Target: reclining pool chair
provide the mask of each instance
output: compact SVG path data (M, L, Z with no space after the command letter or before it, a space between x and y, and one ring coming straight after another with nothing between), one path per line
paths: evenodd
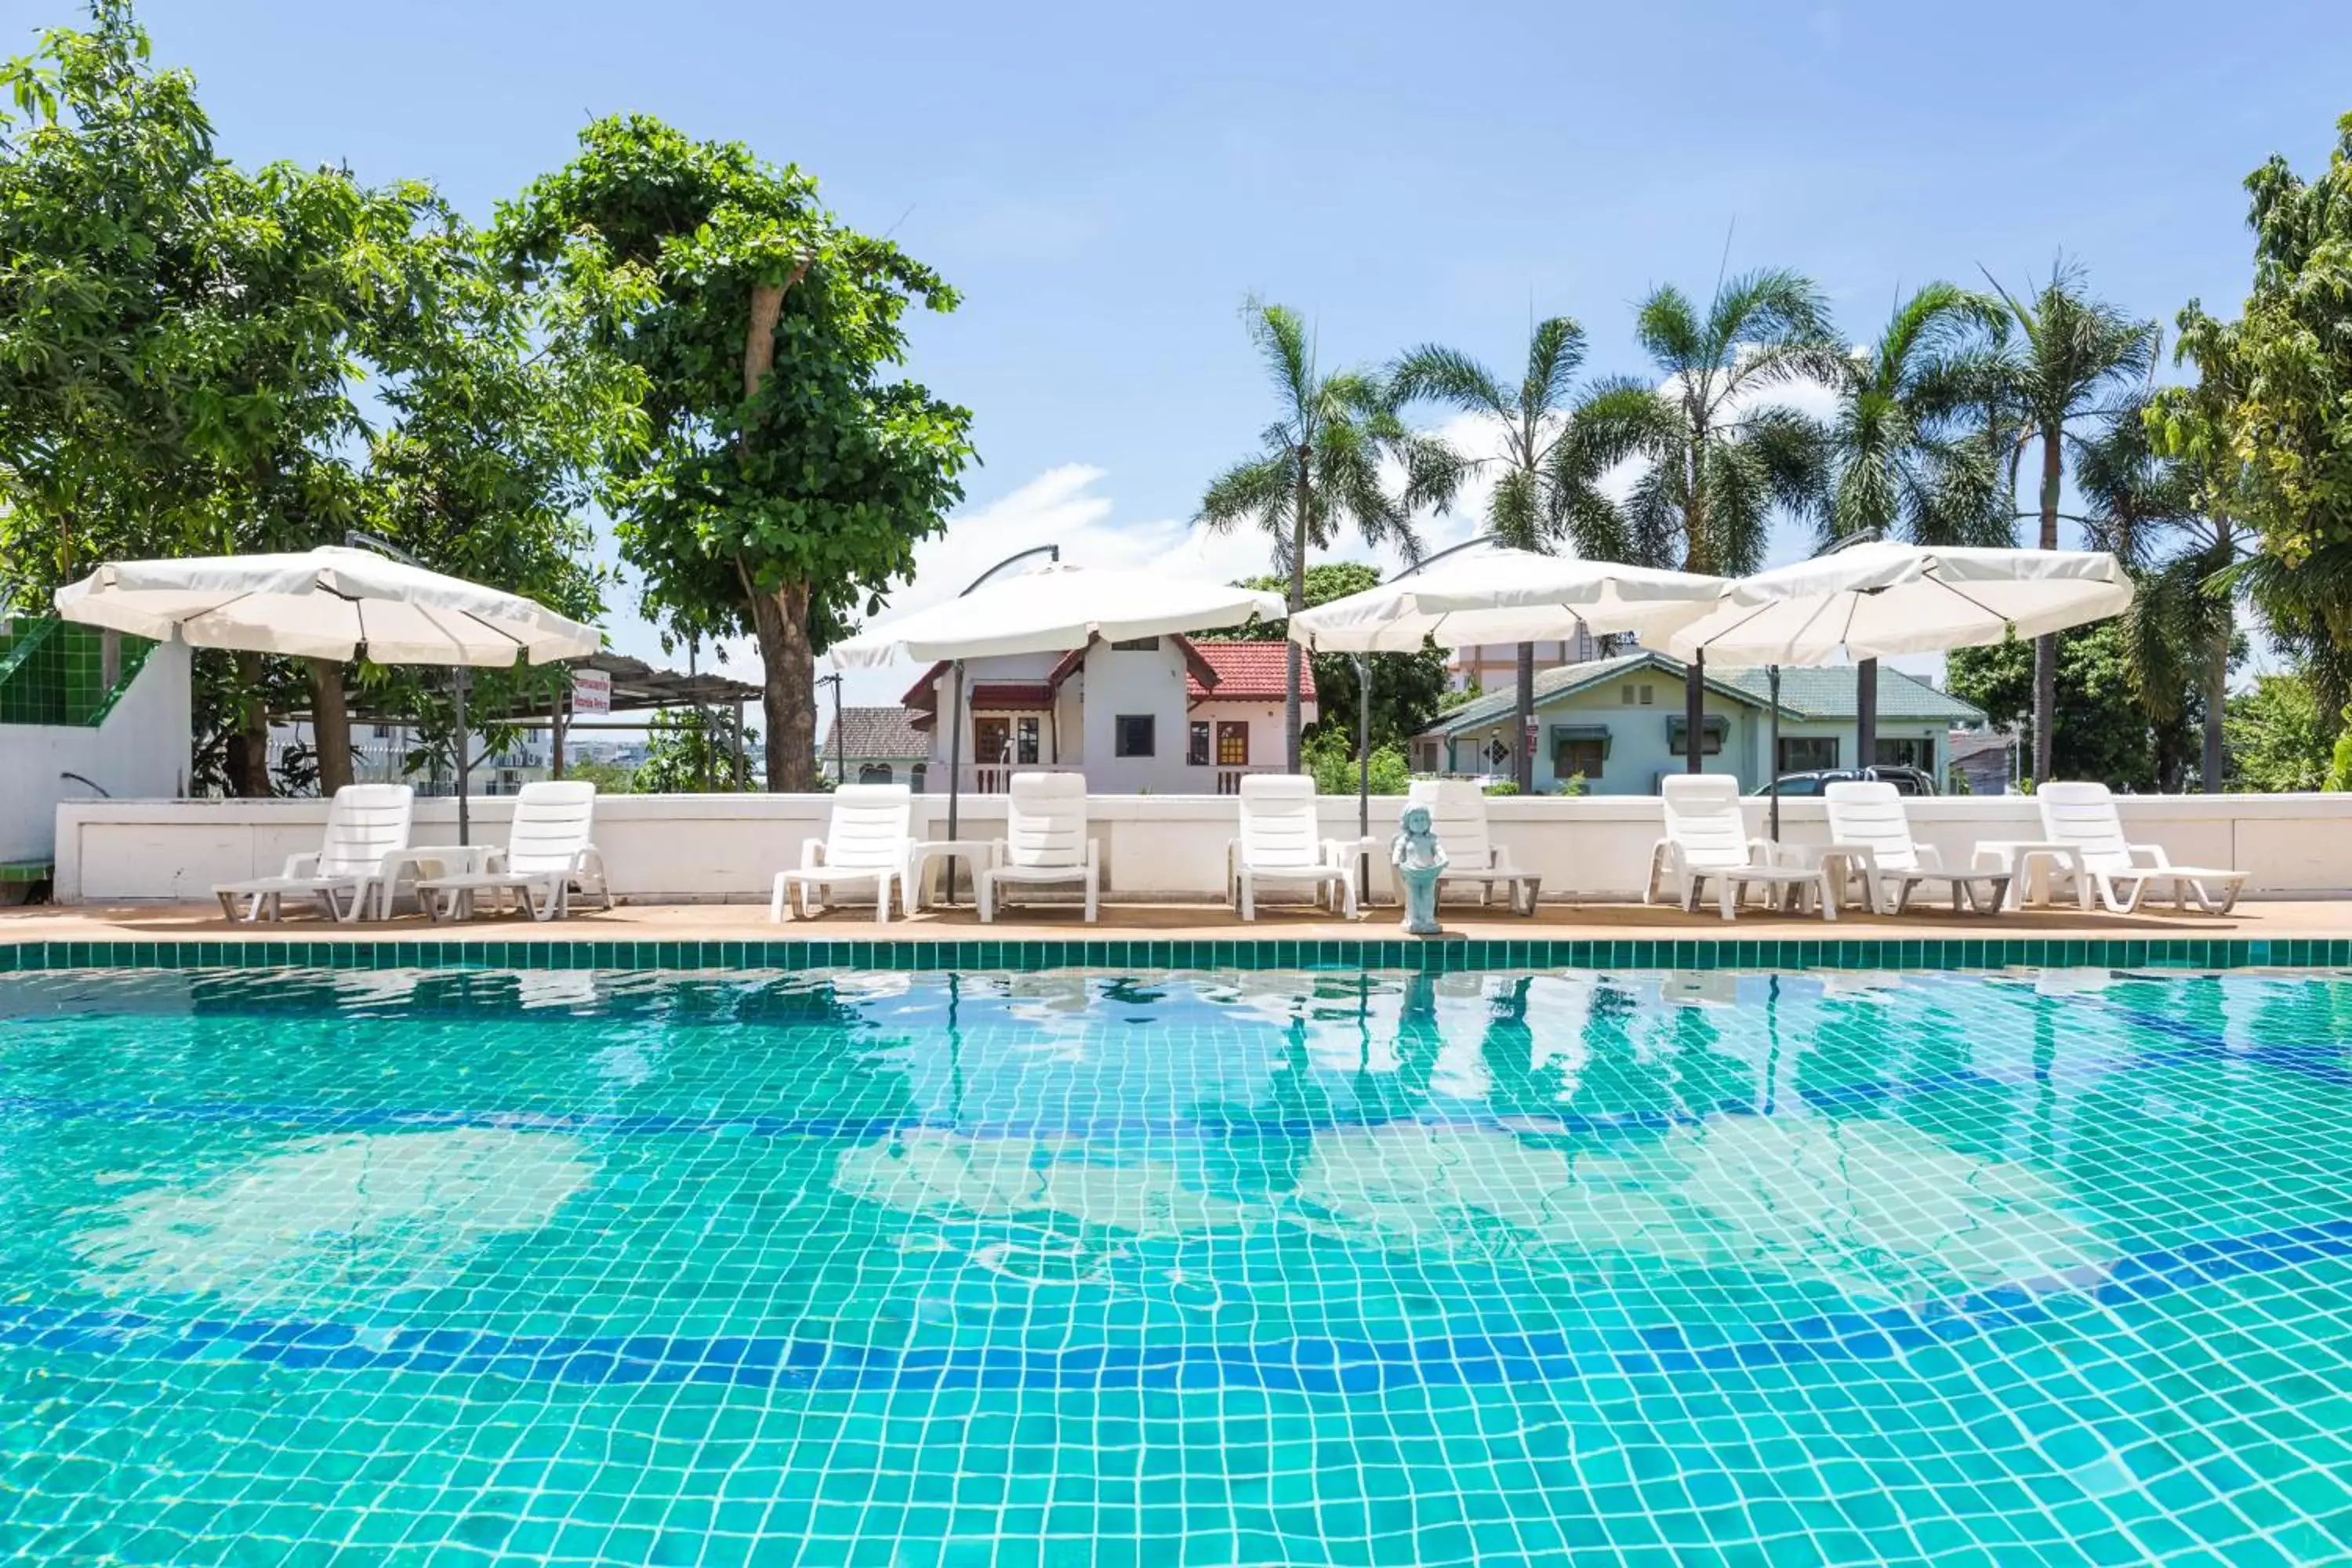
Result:
M1255 920L1255 892L1260 883L1306 883L1319 906L1328 895L1350 921L1358 917L1353 847L1321 838L1314 780L1296 773L1244 775L1238 795L1239 833L1228 845L1228 892L1244 922Z
M2093 783L2053 783L2039 786L2035 795L2047 840L2074 849L2091 889L2110 912L2134 913L2152 886L2169 884L2176 910L2184 910L2192 900L2200 910L2217 915L2230 914L2242 889L2247 874L2237 870L2173 866L2161 846L2127 843L2113 795L2105 784Z
M983 922L992 922L1000 900L1012 885L1083 884L1085 922L1097 921L1099 898L1099 841L1087 836L1087 785L1083 773L1016 773L1010 779L1006 837L999 843L994 863L977 873L979 918Z
M1849 878L1862 880L1867 908L1880 914L1902 914L1915 889L1927 882L1947 886L1955 911L1970 907L1986 915L1997 914L2006 900L2011 874L1998 870L1946 870L1935 846L1922 846L1913 837L1901 795L1894 784L1872 780L1829 783L1823 793L1832 845L1826 855L1843 856Z
M288 893L315 896L331 918L347 923L365 917L371 900L382 888L388 904L389 888L383 888L383 868L386 858L408 847L415 792L406 784L354 784L338 789L331 803L321 847L318 853L291 856L279 875L216 885L214 889L228 920L255 923L266 906L272 920L282 919L282 897Z
M524 784L516 794L507 847L488 849L471 869L417 880L417 897L435 921L472 911L476 895L488 893L501 911L510 895L533 920L542 921L568 915L572 889L577 886L583 898L598 898L608 910L614 903L601 855L592 839L595 788L592 783L546 780Z
M1738 781L1727 775L1683 775L1666 777L1660 784L1666 835L1654 845L1644 903L1656 901L1662 880L1672 880L1683 909L1695 911L1706 882L1717 882L1721 918L1733 921L1741 897L1752 884L1816 898L1824 919L1835 921L1837 901L1830 873L1822 868L1793 865L1782 858L1778 846L1747 835Z
M845 784L834 792L826 837L803 840L799 868L778 872L774 880L770 912L772 921L782 921L791 913L803 919L824 905L822 895L814 906L809 901L810 888L823 894L841 886L872 885L877 889L876 921L887 922L894 882L902 902L911 913L913 895L909 880L909 863L915 843L910 834L911 790L905 784Z
M1514 869L1507 850L1491 840L1487 800L1480 785L1469 780L1422 780L1410 784L1406 802L1429 809L1433 826L1449 863L1438 878L1441 897L1448 885L1475 885L1482 908L1489 903L1494 888L1500 883L1515 914L1533 917L1541 881L1538 874ZM1402 901L1401 882L1397 897Z

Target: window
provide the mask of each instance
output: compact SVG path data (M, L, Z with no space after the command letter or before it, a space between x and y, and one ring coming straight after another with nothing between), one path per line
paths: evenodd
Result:
M1934 765L1934 749L1931 738L1881 738L1876 740L1874 762L1876 765L1912 767L1932 772Z
M1784 737L1780 741L1779 758L1779 772L1785 773L1832 769L1839 766L1839 740L1835 737Z
M1632 707L1635 705L1636 696L1636 689L1633 683L1625 683L1621 689L1621 706Z
M1250 730L1247 721L1219 721L1216 731L1216 753L1218 765L1222 767L1246 767L1250 761Z
M1115 650L1150 652L1159 651L1160 639L1155 636L1113 641L1109 646Z
M1039 721L1035 716L1016 718L1014 728L1013 762L1020 765L1035 765L1039 761Z
M1701 750L1702 757L1721 753L1728 728L1728 720L1721 715L1706 715L1704 720ZM1678 757L1687 756L1686 719L1677 714L1667 719L1670 754Z
M1554 747L1553 771L1556 778L1563 782L1579 774L1589 782L1600 779L1602 775L1607 750L1606 740L1588 738L1558 740Z
M927 763L916 762L910 769L909 782L912 792L919 794L925 792L927 776Z
M1156 754L1155 733L1156 716L1148 715L1119 715L1115 718L1114 753L1117 757L1150 757Z
M1655 688L1654 683L1626 683L1621 689L1621 706L1651 706L1654 704Z
M858 773L858 783L862 784L885 784L894 782L893 767L887 763L861 763Z
M1211 725L1206 721L1196 721L1190 723L1188 732L1187 764L1193 766L1208 766L1211 755Z

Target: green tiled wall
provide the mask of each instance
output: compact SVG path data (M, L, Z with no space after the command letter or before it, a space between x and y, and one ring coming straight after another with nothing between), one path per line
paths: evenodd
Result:
M36 942L0 946L0 971L68 968L322 967L340 968L480 967L503 969L897 970L1192 969L1478 971L1570 970L1979 970L2011 968L2352 968L2352 939L1925 939L1917 940L1494 940L1180 941L1133 939L1011 942L733 941L302 941Z
M0 623L0 724L27 724L93 726L100 722L135 676L155 644L145 638L121 636L118 674L110 685L105 679L104 648L107 634L99 628L52 619L17 619Z

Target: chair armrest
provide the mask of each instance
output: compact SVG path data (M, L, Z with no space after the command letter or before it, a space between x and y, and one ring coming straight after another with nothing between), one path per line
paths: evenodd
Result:
M491 873L500 871L505 868L508 858L507 850L502 847L492 847L482 852L474 868L483 873Z
M1783 864L1782 847L1765 837L1750 837L1747 846L1750 863L1764 866L1778 866Z
M1945 869L1938 847L1932 844L1919 844L1914 843L1914 853L1921 868L1941 872Z
M824 843L824 839L812 837L803 840L798 868L804 870L814 868L823 864Z
M600 850L592 843L576 851L572 862L572 868L575 874L587 872L593 868L595 874L601 877L604 873L603 862Z
M2126 844L2126 851L2135 862L2142 863L2153 868L2162 869L2169 868L2170 863L2166 850L2159 845Z
M1500 845L1490 845L1486 869L1507 872L1515 869L1507 847Z
M312 852L289 856L285 862L281 874L284 878L290 879L315 874L320 858L319 853Z

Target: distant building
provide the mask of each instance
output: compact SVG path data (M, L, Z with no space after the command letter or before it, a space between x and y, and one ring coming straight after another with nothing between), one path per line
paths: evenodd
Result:
M2018 776L2017 759L2019 738L2014 732L1983 730L1967 731L1956 730L1948 736L1947 750L1949 772L1964 779L1969 794L1996 795L2007 794L2012 780Z
M1535 788L1549 794L1577 775L1592 794L1653 795L1661 777L1685 770L1685 665L1661 652L1640 651L1542 670L1536 679ZM1767 672L1761 668L1709 670L1700 746L1704 772L1731 773L1748 790L1780 773L1853 765L1856 713L1854 672L1850 668L1782 668L1778 767L1768 762L1771 715ZM1952 726L1983 723L1980 711L1925 682L1882 665L1878 680L1877 763L1918 766L1942 782ZM1416 772L1476 776L1510 775L1516 769L1516 692L1508 684L1448 713L1412 742L1412 763Z
M1517 644L1465 645L1452 651L1447 665L1449 689L1456 691L1474 689L1491 694L1517 689ZM1607 641L1595 637L1580 623L1572 638L1537 640L1532 646L1535 668L1539 672L1567 665L1589 662L1608 656Z
M1002 790L1010 773L1028 767L1084 772L1094 793L1234 794L1245 773L1280 771L1284 762L1283 716L1287 659L1285 643L1270 641L1220 641L1170 635L1111 642L1098 639L1066 654L1012 655L965 660L965 728L961 741L961 788L980 794ZM932 791L943 790L955 738L938 716L953 709L954 676L942 662L924 673L902 700L929 741L925 783ZM1303 723L1318 716L1310 666L1302 669Z
M919 792L925 784L931 740L918 721L922 716L908 707L896 705L842 708L837 729L829 711L826 715L828 729L819 749L820 765L827 776L849 783L909 783Z

